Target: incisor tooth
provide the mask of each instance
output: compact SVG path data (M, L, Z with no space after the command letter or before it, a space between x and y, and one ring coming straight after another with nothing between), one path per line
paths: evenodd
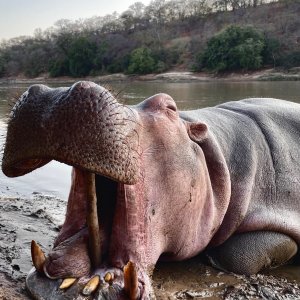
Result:
M114 279L114 274L109 272L107 272L104 277L105 282L106 282L110 284L112 284L112 282Z
M139 294L138 285L138 280L136 268L135 264L132 262L130 260L124 268L124 288L126 293L130 300L134 300L138 299Z
M96 290L100 282L100 277L97 275L95 276L91 279L89 281L85 286L82 292L83 295L88 296Z
M38 272L43 274L44 273L43 268L45 261L46 258L44 253L38 244L33 240L32 239L31 246L31 251L32 261L34 266Z
M62 289L66 289L73 285L76 280L76 278L68 278L64 279L59 288Z

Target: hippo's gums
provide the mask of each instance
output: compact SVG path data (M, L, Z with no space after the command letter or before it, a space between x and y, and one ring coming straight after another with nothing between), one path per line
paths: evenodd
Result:
M33 85L21 97L11 112L8 128L2 167L4 173L11 177L24 175L46 164L53 159L73 166L72 180L65 221L51 251L46 257L40 247L32 241L32 259L35 267L27 277L26 284L31 295L37 299L153 299L150 277L157 260L181 260L189 258L205 250L213 265L221 269L246 274L250 274L286 263L296 254L300 235L300 105L276 99L249 99L198 110L179 112L173 99L165 94L158 94L134 106L126 106L118 103L107 90L91 82L78 82L70 88L50 88L43 85Z

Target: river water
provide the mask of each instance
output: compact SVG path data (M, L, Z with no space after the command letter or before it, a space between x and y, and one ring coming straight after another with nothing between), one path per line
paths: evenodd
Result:
M126 104L135 104L154 94L161 92L167 93L172 96L176 102L179 109L194 109L203 107L212 106L228 101L237 100L252 97L270 97L288 100L300 103L300 82L216 82L169 83L153 82L136 82L112 84L109 85L120 100ZM67 199L70 183L71 167L54 161L47 165L24 176L15 178L7 178L0 170L0 195L15 196L31 196L38 193L56 196L63 199ZM5 136L5 129L11 101L27 89L28 85L21 84L7 85L0 84L0 130ZM70 84L61 83L60 86L69 86Z

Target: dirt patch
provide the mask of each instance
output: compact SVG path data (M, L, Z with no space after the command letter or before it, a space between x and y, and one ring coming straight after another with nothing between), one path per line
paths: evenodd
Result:
M31 199L15 198L0 198L0 292L0 299L28 299L24 284L26 275L32 267L30 253L30 248L31 240L36 240L46 252L50 249L54 238L57 234L61 223L64 217L65 207L65 201L55 198L38 195L34 195Z
M185 262L177 263L159 264L154 276L154 282L155 292L158 299L166 300L189 299L206 299L215 300L223 299L232 300L241 299L245 300L256 299L280 300L287 299L300 299L300 291L298 283L294 281L272 275L261 274L250 276L243 276L235 274L227 274L214 269L204 264L199 257Z
M153 285L158 300L195 299L208 299L212 300L219 299L275 299L279 300L288 299L300 299L300 288L298 284L300 280L299 273L300 268L296 266L291 266L279 269L268 274L251 276L242 276L221 272L206 265L203 257L199 256L184 262L172 263L159 263L153 275ZM53 239L57 234L64 218L66 202L57 198L44 196L38 194L29 199L19 198L0 198L0 299L29 299L24 284L26 275L32 267L30 255L30 244L32 239L36 240L47 254L52 245Z
M11 300L30 299L27 295L23 282L23 281L20 277L20 281L14 280L5 275L0 273L0 299L3 300Z

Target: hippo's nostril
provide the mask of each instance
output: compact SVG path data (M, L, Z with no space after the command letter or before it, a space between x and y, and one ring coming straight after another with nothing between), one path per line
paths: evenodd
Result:
M166 108L176 112L177 110L176 106L173 104L168 104L166 107Z
M36 85L31 85L28 89L28 95L31 96L32 96L40 94L46 90L47 90L50 88L46 86L41 84L34 84Z

